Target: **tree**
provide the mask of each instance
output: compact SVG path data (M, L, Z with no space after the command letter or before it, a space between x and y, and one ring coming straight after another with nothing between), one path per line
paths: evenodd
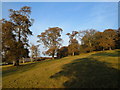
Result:
M37 57L39 56L40 52L38 47L40 46L38 45L31 44L33 45L30 47L31 53L32 58Z
M1 60L11 62L9 61L14 60L18 57L14 54L16 54L15 49L16 39L15 38L15 34L13 34L14 28L14 24L12 22L8 21L7 21L3 19L2 22L2 50L3 54L1 55L3 55L3 59Z
M78 41L76 39L72 39L70 44L68 46L68 52L69 54L74 56L75 55L79 54L79 52L80 50Z
M45 52L47 55L54 57L52 58L54 59L55 54L56 56L57 50L61 45L61 41L62 41L61 37L61 33L63 30L61 28L57 27L52 27L54 28L49 28L47 31L46 29L44 33L43 31L40 35L36 36L40 39L38 41L39 43L43 43L43 45L47 48L49 49Z
M30 27L31 27L33 23L33 19L32 18L31 20L29 15L31 14L31 8L26 6L22 7L20 10L16 10L16 11L12 9L8 10L10 11L10 20L14 23L15 27L15 34L16 32L18 42L22 41L23 43L27 45L28 40L27 36L30 35L32 35L32 33L29 28Z
M61 47L61 48L57 50L57 58L60 58L68 56L68 47L66 46L65 46Z
M2 20L0 20L0 60L2 60Z
M93 37L95 38L94 41L94 46L97 51L100 50L104 50L104 49L106 42L104 39L104 37L103 32L96 32Z
M110 49L115 48L115 44L116 36L117 35L116 30L111 29L108 29L104 30L104 32L97 32L93 35L94 39L93 43L94 41L94 44L93 44L96 50L103 50L108 49L112 50Z
M23 7L19 10L15 10L11 9L9 10L10 12L10 20L14 25L14 30L13 34L14 32L16 36L15 37L17 42L16 46L16 50L15 50L18 54L19 52L19 57L18 55L16 62L15 60L15 65L19 65L19 59L23 57L24 56L22 52L23 52L25 48L25 51L29 45L28 44L28 35L32 35L32 33L29 28L31 25L32 27L33 19L30 19L30 16L29 16L31 12L31 8L26 6L25 6Z
M70 55L71 53L74 57L75 53L78 53L79 51L79 44L75 37L77 37L75 36L79 33L76 31L72 31L71 35L70 33L65 34L68 35L70 39L69 42L68 51Z
M94 45L95 41L94 35L97 31L93 29L89 29L91 30L86 30L84 31L84 35L81 40L81 45L84 45L85 46L85 50L86 52L90 52L94 50L95 50L95 49Z
M115 47L118 49L120 49L120 28L116 31L117 35L115 37Z
M103 32L104 34L105 39L109 42L106 42L107 46L106 48L109 48L110 51L112 48L115 48L115 36L117 35L116 30L110 29L108 29Z
M100 46L104 47L103 48L103 50L106 49L112 50L110 49L115 48L115 37L117 34L115 30L111 29L107 29L103 31L105 32L102 33L102 37L100 42Z
M3 19L2 22L2 49L3 55L2 53L3 57L3 60L2 58L3 62L6 62L11 63L13 60L14 65L16 65L15 61L19 59L18 58L20 55L25 57L26 55L27 57L28 53L26 49L24 47L22 42L20 42L16 41L16 37L15 33L13 33L15 30L14 25L15 24L9 21L7 21Z

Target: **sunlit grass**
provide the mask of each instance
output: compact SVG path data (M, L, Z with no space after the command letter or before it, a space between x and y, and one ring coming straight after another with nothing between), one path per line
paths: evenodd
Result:
M117 87L117 77L118 65L120 65L118 62L118 52L120 52L120 50L110 50L112 51L107 50L109 51L86 53L88 54L83 54L75 56L69 56L61 59L49 60L42 61L33 63L27 63L18 67L8 66L3 66L3 87L6 88L29 88L59 88L78 87Z

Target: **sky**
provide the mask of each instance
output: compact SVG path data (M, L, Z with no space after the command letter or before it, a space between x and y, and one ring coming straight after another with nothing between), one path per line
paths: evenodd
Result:
M116 2L3 2L2 5L2 17L9 20L9 9L19 10L21 7L26 6L30 6L32 9L31 18L33 18L35 20L32 27L30 28L33 33L33 36L29 36L29 43L36 44L36 45L39 43L35 42L38 40L37 35L38 35L42 32L43 32L50 27L59 27L63 29L62 35L63 41L63 46L64 46L68 45L69 39L67 35L66 37L66 33L70 32L70 33L74 30L80 31L88 29L95 29L99 31L103 31L106 29L112 28L113 29L117 29L118 27L118 3ZM45 50L41 45L40 48L41 52Z
M0 0L3 2L119 2L119 0Z

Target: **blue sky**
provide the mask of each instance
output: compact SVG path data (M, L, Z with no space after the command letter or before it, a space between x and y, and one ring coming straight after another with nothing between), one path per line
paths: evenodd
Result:
M8 19L8 15L9 15L8 9L13 9L17 10L24 6L30 6L32 9L31 18L35 19L35 21L31 29L34 35L29 37L30 41L28 42L36 44L37 39L37 35L39 34L50 27L59 27L63 29L62 37L63 39L63 45L68 45L68 38L65 34L74 30L80 31L81 30L92 29L90 28L95 29L101 31L102 31L109 28L116 29L118 28L118 3L116 2L30 2L32 3L28 2L3 2L2 5L2 17L6 19ZM41 51L45 51L44 50L41 45L41 48L40 46Z

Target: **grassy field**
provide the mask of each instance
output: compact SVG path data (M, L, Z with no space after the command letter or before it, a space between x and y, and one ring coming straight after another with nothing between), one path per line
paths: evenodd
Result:
M118 53L120 53L120 50L114 50L108 51L110 50L102 52L103 51L98 52L94 52L86 54L83 54L75 56L71 56L60 59L52 60L48 60L34 63L22 65L18 67L12 67L14 66L7 67L3 67L3 88L109 88L114 88L118 87L118 74L120 71L120 70L118 67L120 64L118 61L119 55L118 57Z

